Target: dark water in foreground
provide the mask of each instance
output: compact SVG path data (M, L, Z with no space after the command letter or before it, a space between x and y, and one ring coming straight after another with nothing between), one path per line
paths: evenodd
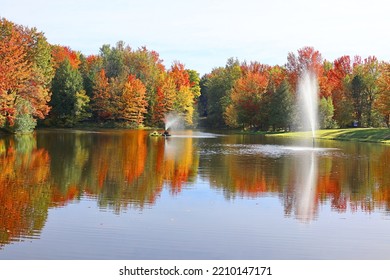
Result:
M168 139L149 137L147 132L112 130L90 132L71 130L50 130L20 137L0 136L0 259L390 259L390 146L376 144L341 142L318 142L313 150L311 143L301 144L290 140L267 137L243 135L221 135L191 131L180 131Z

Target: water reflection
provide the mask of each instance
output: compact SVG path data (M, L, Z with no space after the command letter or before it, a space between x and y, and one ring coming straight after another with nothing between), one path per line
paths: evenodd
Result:
M299 164L299 170L297 173L297 181L295 186L296 202L296 214L297 218L303 221L308 221L312 220L315 216L316 198L316 190L318 169L317 162L317 158L314 151L310 151L307 155L303 155Z
M44 149L37 147L36 140L34 135L22 135L14 137L4 137L0 138L0 247L5 244L18 240L22 236L27 236L31 238L38 235L42 229L47 218L48 209L51 202L49 162L50 160L48 152Z
M333 210L338 212L353 211L373 212L379 209L388 214L390 207L390 177L387 169L390 164L390 150L388 146L350 143L320 143L323 148L315 150L294 149L282 142L274 143L269 139L245 135L222 136L185 131L169 139L149 137L146 131L102 131L92 132L65 130L39 131L33 135L0 137L0 244L6 244L24 237L32 237L39 235L46 222L49 207L64 207L70 202L88 197L96 201L101 209L109 209L117 214L130 208L141 210L152 207L157 203L164 189L168 189L170 194L179 196L185 187L196 187L199 180L207 182L211 192L223 194L227 200L268 196L279 197L285 214L306 222L317 218L320 204L330 203Z
M304 146L296 147L297 143L284 143L285 140L271 144L275 139L266 139L258 143L252 137L230 136L213 145L206 146L201 153L204 160L200 161L203 179L209 181L211 187L221 190L227 199L232 199L236 197L256 197L274 195L280 197L287 216L293 215L301 221L309 221L316 218L319 205L330 203L333 210L338 212L355 211L363 211L368 212L378 210L389 213L389 203L390 175L386 169L390 162L390 148L385 145L361 143L327 142L318 142L319 148L309 149Z

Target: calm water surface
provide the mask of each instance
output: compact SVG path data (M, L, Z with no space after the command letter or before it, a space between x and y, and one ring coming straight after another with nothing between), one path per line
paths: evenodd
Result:
M177 131L168 139L148 136L146 131L105 130L101 131L46 130L23 136L0 136L0 259L390 259L390 147L386 145L330 141L313 144L271 137L214 134L195 131Z

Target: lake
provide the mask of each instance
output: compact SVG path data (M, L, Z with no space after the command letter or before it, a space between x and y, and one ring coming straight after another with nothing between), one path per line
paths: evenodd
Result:
M39 130L32 135L12 136L0 135L0 259L186 259L294 259L298 260L317 259L390 259L390 145L331 141L316 141L314 147L309 139L305 144L297 140L268 136L232 134L186 130L173 132L172 137L150 137L148 131L136 130L109 130L89 131L59 130Z

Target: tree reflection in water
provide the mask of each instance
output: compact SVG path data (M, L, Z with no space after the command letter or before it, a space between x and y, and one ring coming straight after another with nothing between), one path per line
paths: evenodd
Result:
M250 136L227 136L215 138L197 137L191 131L183 132L182 137L160 138L149 137L146 131L103 130L94 132L71 130L49 130L30 135L0 137L0 244L4 245L21 238L39 235L46 221L49 208L63 206L70 202L88 197L97 201L100 208L107 208L118 214L129 208L142 209L153 206L157 202L165 187L171 195L179 195L186 186L196 186L198 178L209 183L210 191L221 190L226 199L250 198L266 196L276 196L281 200L286 216L293 216L302 221L307 222L317 218L319 204L329 203L335 212L364 211L371 212L377 209L384 209L388 214L390 207L390 177L387 168L390 164L390 148L384 145L345 143L339 144L340 150L336 152L287 152L279 146L254 141Z

